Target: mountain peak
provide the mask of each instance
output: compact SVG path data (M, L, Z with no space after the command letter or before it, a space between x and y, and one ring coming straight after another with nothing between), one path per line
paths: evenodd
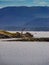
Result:
M16 26L18 28L26 27L27 28L31 28L32 30L33 26L35 30L35 27L40 27L38 26L43 27L41 26L45 27L49 27L49 7L36 6L32 7L21 6L17 7L15 6L11 6L13 7L7 7L0 9L0 28L4 28L3 29L7 26L10 27L8 26ZM15 28L16 27L14 27L14 28Z

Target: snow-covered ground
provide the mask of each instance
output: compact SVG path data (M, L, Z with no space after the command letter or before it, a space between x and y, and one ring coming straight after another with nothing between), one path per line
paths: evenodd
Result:
M0 41L0 65L49 65L49 42L8 42L4 41L6 42Z
M43 37L49 37L49 31L25 31L22 33L29 32L34 35L34 37L38 38ZM8 31L12 33L18 32L22 32L20 31Z

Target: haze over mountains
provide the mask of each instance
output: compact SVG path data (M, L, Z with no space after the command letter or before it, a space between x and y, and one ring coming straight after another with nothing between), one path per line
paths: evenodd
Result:
M0 29L11 30L23 30L21 29L25 28L25 30L40 31L49 31L49 7L43 7L39 6L35 7L28 7L23 6L19 7L7 7L0 9Z

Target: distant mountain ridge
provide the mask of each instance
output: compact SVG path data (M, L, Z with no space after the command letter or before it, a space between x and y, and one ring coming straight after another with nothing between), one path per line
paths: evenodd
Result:
M49 7L45 7L39 6L35 7L37 6L33 7L27 7L23 6L17 7L12 6L14 7L7 7L0 9L0 29L11 30L23 30L21 29L25 28L25 30L33 30L31 31L35 30L36 32L36 30L41 31L39 30L43 31L41 30L45 31L49 31Z

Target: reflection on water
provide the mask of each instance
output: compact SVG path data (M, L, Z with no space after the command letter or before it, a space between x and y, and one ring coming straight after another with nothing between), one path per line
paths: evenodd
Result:
M49 42L0 42L0 65L49 65Z

